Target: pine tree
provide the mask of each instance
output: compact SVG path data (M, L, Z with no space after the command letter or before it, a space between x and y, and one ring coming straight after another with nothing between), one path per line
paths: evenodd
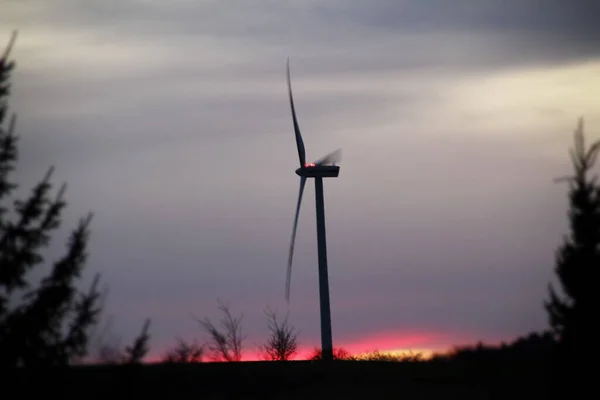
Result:
M61 214L66 204L63 198L66 186L60 187L55 197L51 196L52 167L27 199L10 201L9 197L18 185L9 180L18 158L17 144L18 138L15 134L16 117L12 115L7 125L5 119L8 113L8 97L10 93L10 74L16 64L8 58L16 37L16 31L0 59L0 367L31 367L65 365L86 355L90 328L97 323L99 308L98 274L88 291L79 291L75 285L85 266L91 214L82 219L70 235L65 254L51 265L45 277L34 287L28 280L31 270L44 265L46 261L41 251L49 244L51 233L59 227Z
M140 364L149 351L149 343L150 337L148 331L150 325L150 321L151 320L147 319L144 324L142 330L140 334L134 341L132 345L125 348L125 357L124 362L128 364Z
M562 295L558 295L551 283L549 287L549 300L544 304L549 316L549 323L558 343L560 364L575 374L578 366L583 366L583 360L591 356L597 347L595 343L597 334L594 327L597 314L600 309L600 303L597 291L600 273L600 189L595 176L589 177L590 170L595 164L600 148L600 141L595 142L587 150L585 144L583 119L580 119L574 135L574 148L569 151L575 175L558 179L569 183L569 205L570 235L565 237L563 243L556 253L556 264L555 271L562 289Z

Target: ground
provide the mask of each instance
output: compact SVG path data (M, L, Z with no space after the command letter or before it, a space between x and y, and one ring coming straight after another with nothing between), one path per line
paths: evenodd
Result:
M180 396L208 399L292 399L385 398L420 399L464 399L547 398L546 365L540 360L505 360L501 362L489 360L452 360L454 361L406 362L401 363L387 362L339 361L328 364L307 361L179 364L164 365L96 366L73 367L63 370L22 372L13 382L22 398L38 395L66 398L106 398L111 396L176 398Z

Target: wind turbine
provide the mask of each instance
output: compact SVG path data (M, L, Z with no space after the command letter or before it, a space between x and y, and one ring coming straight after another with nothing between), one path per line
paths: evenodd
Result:
M340 166L335 165L341 159L341 149L336 150L319 160L312 163L306 163L305 149L297 120L292 93L290 78L289 57L287 63L287 80L289 96L300 166L295 172L300 176L300 186L290 245L286 281L286 299L289 305L291 272L294 247L299 215L303 193L307 178L315 178L316 212L318 251L319 292L320 298L321 329L322 359L328 361L333 360L333 352L331 324L329 290L327 261L323 185L323 178L338 178Z

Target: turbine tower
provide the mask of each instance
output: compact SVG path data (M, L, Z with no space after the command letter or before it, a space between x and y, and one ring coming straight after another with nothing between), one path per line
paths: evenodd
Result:
M300 166L295 172L300 176L300 182L299 193L293 227L288 262L286 281L286 299L289 305L290 291L291 271L294 247L300 209L305 185L307 178L314 178L315 182L318 259L319 284L321 331L322 359L326 361L333 361L333 350L331 324L329 290L327 259L323 188L323 178L338 178L340 166L335 165L341 159L341 148L312 163L306 163L305 150L296 115L293 99L290 78L289 57L287 64L287 78L289 97Z

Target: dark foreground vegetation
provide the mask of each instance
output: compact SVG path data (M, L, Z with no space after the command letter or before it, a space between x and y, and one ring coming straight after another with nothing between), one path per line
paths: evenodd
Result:
M548 398L549 359L553 348L553 341L550 335L531 335L512 343L495 347L481 345L459 348L445 356L439 356L427 361L363 361L341 360L328 363L317 361L225 362L103 365L81 366L49 370L23 370L12 383L27 397L41 394L69 398L83 396L87 398L106 398L110 396L181 396L211 399L293 399L380 398L430 398L491 399L522 398L541 399Z
M379 353L362 359L353 357L339 348L334 362L321 361L317 350L311 361L288 361L297 351L297 331L273 312L267 311L271 336L260 348L267 362L241 362L243 341L242 319L231 314L226 304L220 305L225 317L215 325L208 319L196 319L209 338L209 343L183 342L166 353L161 364L144 364L144 359L149 350L150 320L145 322L138 338L128 347L102 345L98 355L91 354L93 332L100 318L102 298L98 289L99 275L87 288L81 289L81 280L87 257L87 246L91 216L84 217L73 229L63 255L51 263L44 259L43 251L61 222L61 214L65 206L63 185L52 197L51 169L25 199L10 199L18 185L10 179L18 158L15 116L8 113L9 77L16 64L8 59L14 36L7 50L0 54L0 320L0 398L99 398L144 396L248 399L425 398L463 399L550 398L572 399L594 397L594 364L600 357L595 323L600 305L597 287L600 279L600 184L588 175L600 150L600 141L585 146L582 119L575 133L575 144L570 153L574 169L573 175L560 180L569 184L569 211L570 231L556 253L555 273L559 284L550 286L545 305L550 328L547 333L530 335L497 347L480 345L457 349L449 354L425 361L417 357L400 360ZM220 362L202 362L205 355ZM31 270L37 271L37 280L32 278ZM97 365L84 365L91 360Z
M490 358L485 359L441 360L414 362L335 361L330 364L310 361L220 363L205 363L72 367L67 370L23 372L15 383L21 388L17 391L26 396L50 395L65 398L104 398L123 395L128 396L181 396L211 399L309 399L366 398L436 398L487 399L523 398L540 399L547 398L546 362L542 359L515 360Z

